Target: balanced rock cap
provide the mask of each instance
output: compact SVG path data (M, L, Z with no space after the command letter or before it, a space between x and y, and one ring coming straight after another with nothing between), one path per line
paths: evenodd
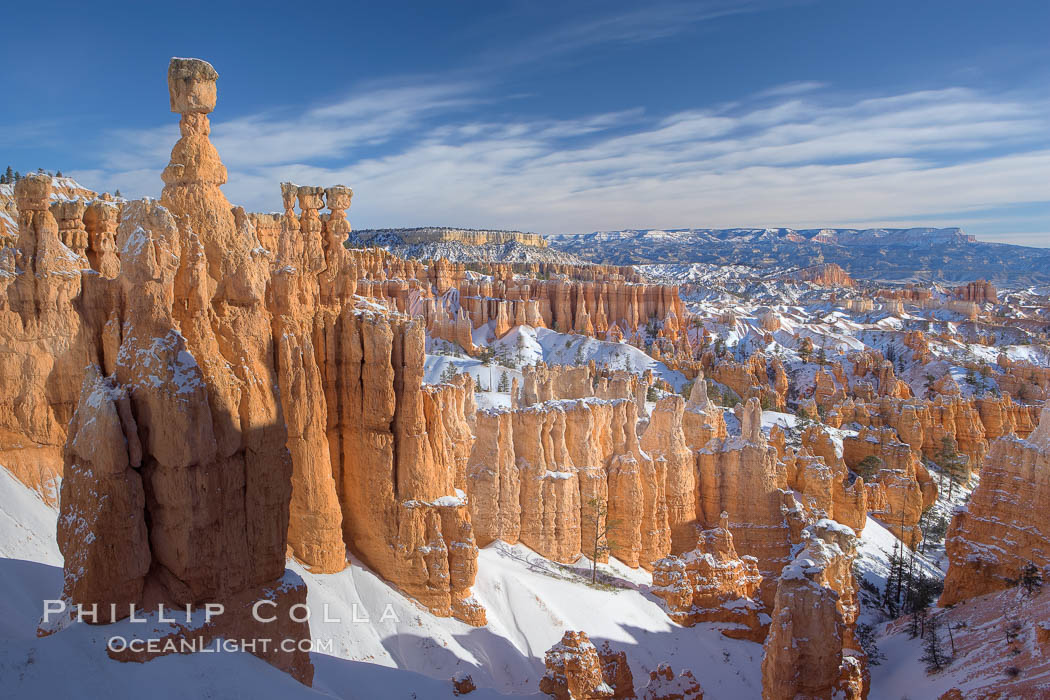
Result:
M218 74L210 63L201 59L172 57L170 61L168 72L168 82L171 111L182 114L193 113L207 114L214 110L216 102L216 82Z

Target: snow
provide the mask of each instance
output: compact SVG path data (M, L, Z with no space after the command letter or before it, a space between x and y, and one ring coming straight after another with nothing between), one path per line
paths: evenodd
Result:
M0 466L0 535L0 557L6 560L22 560L36 563L61 566L63 559L59 551L55 539L58 511L47 505L35 492L24 485L5 468Z
M644 689L650 670L667 661L678 671L690 667L711 697L756 697L760 691L761 645L725 638L711 625L683 628L669 621L660 601L650 591L651 575L613 561L599 565L599 584L590 586L590 563L584 556L572 566L549 562L525 547L496 542L481 551L474 596L487 609L489 625L478 629L449 618L438 618L394 590L356 560L339 574L316 575L290 560L289 576L301 576L307 585L313 639L331 642L331 649L311 654L316 669L314 687L307 688L260 660L241 652L203 653L162 657L144 664L115 662L104 653L108 637L131 630L128 621L104 627L75 623L49 637L35 637L45 599L57 598L62 586L61 556L54 538L57 513L11 475L0 468L0 583L6 592L0 605L0 673L6 692L28 697L81 697L140 698L145 687L155 698L215 697L294 698L452 697L450 677L468 673L479 688L470 697L495 698L509 693L536 697L545 651L559 641L565 630L584 630L597 645L608 639L615 650L626 650L638 690Z
M882 590L890 572L889 562L895 546L899 544L899 540L885 527L876 520L869 516L866 521L858 546L858 553L855 563L855 570L861 577ZM919 571L929 576L943 579L943 572L935 565L922 556L917 554L915 561Z
M587 336L561 333L544 328L516 326L498 340L491 340L492 322L473 330L474 345L492 347L498 361L488 365L466 355L450 343L440 340L428 339L426 359L424 369L424 382L430 384L440 383L450 365L458 373L467 373L481 385L483 392L491 392L499 387L502 375L507 375L507 387L516 378L522 382L521 368L541 362L551 365L572 365L585 364L592 360L598 365L612 369L625 369L640 374L652 369L654 377L665 380L677 393L689 382L682 373L668 368L664 363L658 362L641 350L629 344L604 341ZM507 398L487 397L479 401L479 406L509 406L509 393L496 391Z

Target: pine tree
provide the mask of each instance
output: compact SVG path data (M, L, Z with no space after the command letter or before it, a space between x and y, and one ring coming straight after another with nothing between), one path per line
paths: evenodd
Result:
M881 661L886 658L880 651L878 647L874 629L871 625L859 622L856 626L854 636L867 656L869 666L875 666L880 665Z
M510 392L510 382L508 376L506 372L501 372L500 377L497 388L497 392Z
M61 171L59 170L55 172L55 177L59 177L59 178L63 177L63 175Z
M115 190L114 195L115 197L119 198L123 197L122 196L120 191L119 188Z
M457 374L456 366L452 364L448 364L444 369L441 375L440 380L441 383L448 383L452 381Z
M588 511L584 513L588 525L593 525L594 536L591 551L592 573L592 584L596 583L597 565L599 558L611 551L608 536L610 529L615 523L608 518L608 502L600 496L595 496L587 501Z
M1022 569L1018 584L1025 589L1026 593L1030 596L1035 591L1041 588L1043 582L1041 573L1037 566L1032 562L1028 562Z
M868 455L854 467L854 471L860 476L865 479L865 483L870 482L878 472L882 469L883 463L882 459L875 455Z
M6 184L13 184L15 181L15 175L10 165L8 165L4 175Z
M948 499L951 501L955 485L963 480L966 474L966 456L959 453L957 443L949 434L942 439L942 448L937 454L935 460L949 479Z
M912 613L909 621L908 632L911 638L921 637L924 636L929 610L928 606L917 607Z
M926 665L927 671L933 673L939 672L945 668L950 660L942 648L939 634L940 618L936 615L930 617L926 625L926 641L924 645L924 654L920 658Z
M889 560L889 571L882 594L882 606L889 618L896 619L899 615L899 594L902 558L899 549L899 540L895 545Z

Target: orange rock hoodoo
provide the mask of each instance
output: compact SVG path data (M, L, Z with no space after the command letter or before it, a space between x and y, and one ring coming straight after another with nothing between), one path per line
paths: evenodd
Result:
M584 632L566 631L562 639L545 653L546 672L540 683L540 690L550 696L562 700L596 700L630 698L635 697L632 675L624 652L613 652L607 641L598 650Z
M765 653L762 664L763 700L787 700L800 697L813 698L839 697L857 699L865 697L867 682L864 654L853 640L853 628L858 614L857 585L852 574L852 561L857 549L853 532L831 521L822 520L805 530L804 547L780 576L769 634L765 642Z
M511 543L519 541L552 560L568 562L595 550L595 533L604 531L606 518L615 523L609 537L612 554L631 566L646 565L668 553L670 546L665 485L668 473L640 450L635 431L638 411L632 399L586 399L552 401L511 410L478 412L478 438L468 466L468 495L480 545L498 538ZM605 538L598 536L597 549L604 552Z
M681 556L670 556L656 562L653 573L653 593L665 601L671 618L679 624L691 626L699 622L716 622L729 624L723 631L727 636L748 638L760 642L764 634L759 616L762 606L754 600L762 577L758 572L757 561L754 557L739 557L733 545L733 538L729 530L728 513L722 513L719 527L703 531L695 548Z
M807 281L819 286L834 287L843 287L850 288L856 286L856 283L845 270L835 263L827 263L802 269L792 274L789 279Z
M849 468L856 468L866 457L874 456L880 461L881 467L869 486L869 511L879 519L900 539L911 547L916 546L922 537L918 526L921 515L936 500L937 487L914 451L905 443L899 441L896 432L889 427L878 430L862 428L857 436L843 439L843 457Z
M279 397L268 310L264 298L269 265L249 230L241 229L220 189L226 173L208 139L208 114L214 106L216 73L208 63L192 59L173 59L168 73L172 110L182 114L181 135L165 173L164 208L149 200L131 203L123 211L115 240L120 251L120 274L115 280L91 279L112 295L112 312L104 327L95 326L98 352L86 377L67 438L58 537L65 559L64 596L74 604L112 603L118 620L133 608L221 601L230 609L221 624L195 633L237 638L261 633L250 614L250 602L274 592L279 608L306 601L303 581L284 573L292 465ZM312 680L312 665L304 651L259 653L307 684ZM287 623L293 636L308 637L308 625Z
M985 280L976 280L953 290L953 294L960 300L982 304L986 303L995 304L998 302L998 294L995 285Z
M747 361L739 362L729 359L720 359L716 361L712 355L706 354L704 358L705 371L716 381L727 386L743 399L757 397L772 410L785 410L788 387L788 378L784 367L780 359L775 357L769 360L760 351L748 356Z
M973 597L1005 588L1018 578L1023 567L1030 563L1043 570L1050 565L1050 512L1045 506L1050 498L1050 404L1045 404L1039 426L1025 441L1009 435L993 442L981 474L981 480L965 509L959 510L953 518L946 539L946 549L950 563L939 604L948 605Z

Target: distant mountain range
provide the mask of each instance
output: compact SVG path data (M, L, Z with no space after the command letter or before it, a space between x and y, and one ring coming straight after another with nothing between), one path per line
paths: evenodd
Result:
M700 263L746 265L757 267L792 266L804 267L826 262L839 264L855 278L901 282L945 281L958 282L984 278L1006 287L1050 283L1050 249L982 242L958 228L856 229L802 229L776 228L691 229L637 229L595 232L581 235L555 235L546 237L550 247L599 263L626 265L635 264Z

